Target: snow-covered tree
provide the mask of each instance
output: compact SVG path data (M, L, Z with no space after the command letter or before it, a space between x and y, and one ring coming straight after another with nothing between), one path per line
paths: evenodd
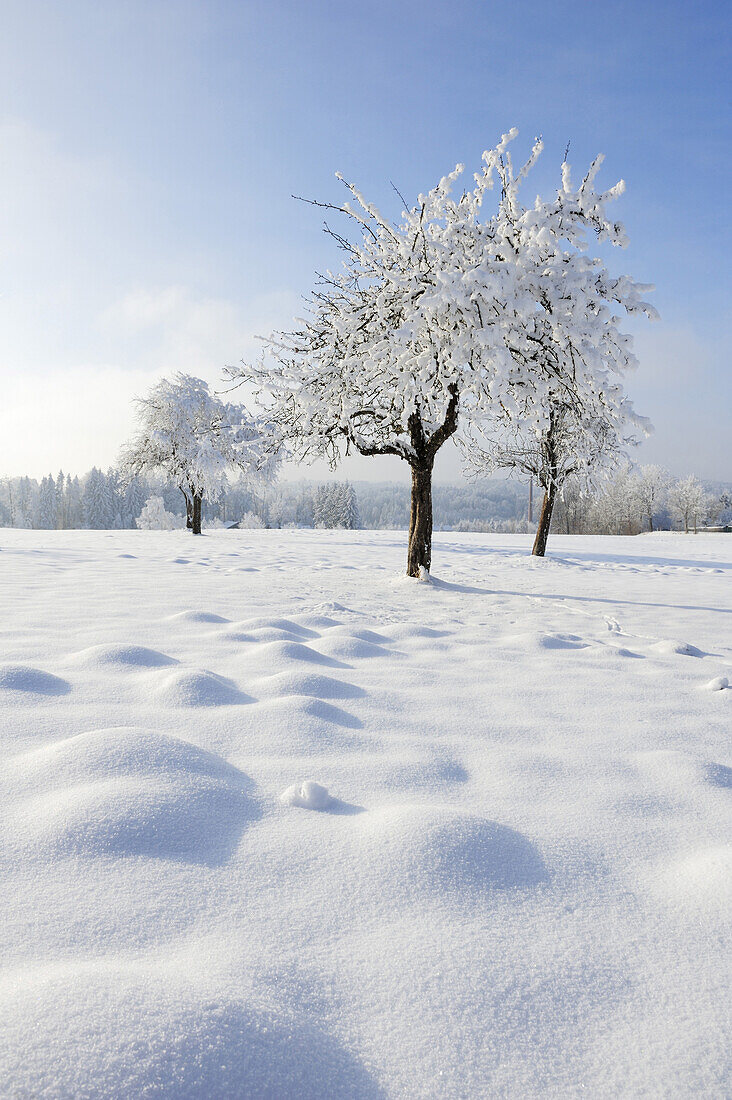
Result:
M113 528L115 524L115 502L106 476L100 469L93 467L86 478L81 501L83 523L86 528L108 530Z
M670 483L670 478L667 472L658 465L645 465L640 468L637 478L636 490L638 502L641 514L648 522L649 531L654 532L654 519L664 507L668 498Z
M140 429L123 450L122 465L129 478L146 471L160 470L177 484L186 502L187 524L194 534L201 534L201 512L203 500L216 501L225 483L225 474L228 467L237 467L254 483L273 476L277 456L264 455L262 428L247 416L242 406L224 403L210 393L205 381L188 375L176 374L172 380L165 379L156 384L146 397L136 400Z
M22 476L18 481L11 503L12 523L14 527L28 529L33 526L33 494L30 479Z
M136 526L141 530L173 530L183 527L183 522L181 517L165 510L163 498L159 496L151 496L145 503L139 516L136 520Z
M109 467L106 473L106 489L111 515L111 527L115 529L120 529L124 527L122 517L124 493L124 488L120 473L115 467Z
M717 502L718 507L715 522L719 522L727 524L732 520L732 493L726 491L722 491Z
M573 405L592 394L595 417L603 400L596 390L598 381L617 407L622 400L607 376L633 363L628 339L617 332L609 303L620 303L628 313L651 311L630 279L611 279L599 262L582 256L589 230L601 241L624 244L622 228L605 217L604 203L622 190L622 184L601 195L593 190L599 157L577 190L572 187L568 166L563 166L562 185L553 202L522 209L517 190L543 148L538 140L526 165L514 176L508 145L517 133L511 130L494 149L486 152L474 189L453 200L451 190L464 169L459 166L392 225L352 184L346 184L357 205L319 204L341 211L359 227L362 239L353 242L333 232L346 257L341 272L324 276L310 299L310 313L296 331L277 334L267 342L263 362L229 372L269 397L264 404L283 441L301 458L328 457L333 465L351 449L366 455L394 455L409 463L413 475L407 573L416 576L431 563L432 471L437 452L457 431L460 416L469 424L503 414L512 425L520 415L530 431L546 430L554 400L565 401L567 380L574 379ZM482 204L498 173L503 193L494 216L482 216Z
M312 505L312 525L319 528L339 528L354 529L360 527L360 519L357 496L353 487L349 482L329 482L318 486L315 492Z
M56 491L54 477L50 474L42 479L38 499L38 506L36 516L35 526L41 529L51 530L56 528Z
M364 455L393 455L408 463L412 473L412 496L407 571L412 577L431 567L432 473L437 452L456 432L461 404L466 410L494 400L514 367L504 339L505 320L516 311L505 307L512 286L508 266L496 252L492 222L480 219L483 195L491 185L490 172L477 179L475 190L454 201L450 193L463 168L459 166L392 225L352 184L346 184L357 205L330 206L346 215L361 235L355 242L333 233L346 258L341 272L324 276L310 299L310 314L296 331L279 334L268 341L263 362L229 372L265 396L265 409L281 440L299 458L327 457L334 467L343 454L354 450Z
M82 524L82 491L79 479L76 475L72 480L71 475L67 473L64 496L65 498L66 522L68 527L74 529L80 528Z
M333 527L331 509L331 492L330 485L326 484L320 484L316 489L313 502L313 525L317 528L326 528Z
M343 522L343 526L347 529L359 529L361 526L361 521L357 495L353 485L346 481L342 491L342 503L341 514Z
M607 218L605 205L625 190L622 181L603 194L595 191L595 179L604 158L597 157L577 189L573 188L570 166L563 162L560 187L551 201L537 198L529 208L521 205L519 187L542 150L538 140L526 165L515 174L508 150L495 167L503 189L496 220L498 236L514 270L523 330L510 333L510 353L527 367L527 375L514 380L508 398L494 404L476 427L486 437L482 446L473 432L465 433L464 444L469 463L480 468L512 468L536 478L545 491L532 553L544 555L555 503L567 480L588 484L599 474L618 465L628 447L638 442L639 433L648 431L648 423L636 415L622 389L622 376L637 365L628 336L619 330L618 306L628 315L657 315L643 297L648 288L626 276L612 277L602 260L587 254L592 240L622 247L627 243L622 225Z
M688 533L691 527L696 534L699 523L706 517L711 503L711 499L704 489L701 483L692 475L673 484L668 495L668 499L672 514L683 524L684 532Z
M66 512L65 489L65 478L62 470L59 470L55 484L55 527L58 529L65 529L68 525L68 520Z
M596 522L600 529L608 533L629 535L638 534L642 527L643 514L638 491L639 479L631 474L629 470L620 470L606 486L597 499L595 507Z
M146 500L146 491L141 479L133 476L124 487L122 501L122 523L124 528L133 528Z

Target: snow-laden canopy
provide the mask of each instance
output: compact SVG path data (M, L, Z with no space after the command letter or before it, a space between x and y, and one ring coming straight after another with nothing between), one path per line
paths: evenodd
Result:
M139 430L122 451L122 464L131 475L147 470L160 469L177 482L187 495L212 500L217 499L223 487L227 470L237 466L254 486L273 475L277 457L265 453L263 426L247 414L243 406L224 402L210 393L206 381L178 372L172 379L162 379L145 396L136 400Z
M611 277L601 260L586 255L590 236L619 246L625 243L624 227L608 218L604 206L623 191L623 182L601 194L594 187L602 157L597 157L578 189L573 186L568 164L563 165L561 185L554 199L522 208L518 191L543 149L537 140L527 163L514 175L509 147L517 132L512 129L484 158L473 189L454 199L452 192L464 169L460 164L394 225L351 184L346 184L356 202L335 207L359 225L362 238L355 243L334 233L346 256L342 271L323 275L310 301L310 312L295 331L273 335L259 364L235 369L235 377L254 383L269 399L267 408L296 454L328 454L334 462L345 447L366 454L395 454L412 463L421 461L420 442L430 457L456 428L459 414L471 423L499 415L527 420L539 431L547 416L549 397L562 391L575 406L597 404L600 393L618 410L622 403L616 377L634 364L629 337L618 330L617 305L630 314L654 312L642 297L647 289L626 276ZM494 213L484 212L485 199L498 177L502 193Z

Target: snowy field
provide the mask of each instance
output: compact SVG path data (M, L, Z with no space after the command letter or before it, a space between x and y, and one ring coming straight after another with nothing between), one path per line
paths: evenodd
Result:
M528 558L528 537L438 534L432 584L405 579L404 533L319 531L163 532L40 532L0 531L2 898L0 1094L3 1098L184 1098L723 1097L730 1095L730 931L732 904L732 687L732 539L723 535L552 538L547 561Z

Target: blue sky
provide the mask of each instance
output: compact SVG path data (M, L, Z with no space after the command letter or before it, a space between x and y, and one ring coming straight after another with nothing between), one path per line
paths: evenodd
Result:
M579 173L599 150L606 154L603 182L624 178L629 190L615 207L631 235L630 249L612 256L612 267L654 284L662 322L637 328L641 369L628 385L637 405L657 426L639 458L709 478L732 480L731 392L727 330L729 324L730 22L728 6L717 2L551 3L460 0L439 5L400 0L385 2L139 2L3 0L0 45L0 368L9 409L0 449L0 474L86 468L111 463L131 423L130 399L163 373L185 369L219 384L222 365L256 353L255 334L287 326L316 270L337 262L316 210L292 201L292 192L327 199L340 197L333 173L339 169L396 217L399 209L390 180L410 199L460 161L477 168L482 150L515 124L524 148L541 132L547 146L531 188L547 192L554 186L565 145L571 140L570 161ZM400 475L399 465L383 459L357 461L346 469L349 476L383 478ZM436 475L449 479L460 473L457 458L446 455Z

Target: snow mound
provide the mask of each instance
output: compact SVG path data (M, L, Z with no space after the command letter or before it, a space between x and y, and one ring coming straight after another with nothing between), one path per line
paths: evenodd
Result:
M707 846L690 851L663 865L658 868L652 885L653 892L671 906L692 911L698 919L721 921L724 931L728 930L729 914L732 909L732 844L720 844Z
M263 643L277 641L301 641L302 636L281 628L268 626L254 627L248 634L248 639L254 642Z
M238 778L240 773L221 757L184 740L134 727L113 727L89 731L39 748L15 758L12 762L14 770L25 777L34 786L42 785L50 787L114 778L119 775L133 775L187 773L206 775L216 778Z
M263 640L252 633L236 629L228 629L228 630L217 632L215 636L219 641L235 643L254 643Z
M174 622L178 621L182 622L201 623L216 623L221 624L231 622L226 618L213 612L186 610L169 617L169 621Z
M305 613L297 617L298 625L314 632L318 632L342 625L341 623L327 615L315 613Z
M376 657L395 657L394 652L372 642L360 638L339 636L335 637L327 636L320 643L321 651L330 656L339 660L358 660Z
M235 625L244 631L249 632L276 630L291 636L312 638L317 636L316 632L291 620L277 617L271 618L261 616L248 618Z
M257 659L266 662L269 669L273 672L286 670L292 661L335 667L348 667L341 662L302 643L293 641L275 641L261 645L257 652Z
M672 639L670 640L662 640L656 643L652 646L653 650L658 653L664 655L683 655L696 657L700 657L704 656L703 652L689 643Z
M714 678L703 685L703 690L714 691L721 691L729 688L729 679L725 676L720 676Z
M364 725L360 719L341 708L318 698L309 698L302 709L319 722L332 724L349 729L360 729Z
M662 794L698 804L699 799L704 797L704 791L710 786L723 788L732 786L732 769L724 765L709 760L698 754L676 750L654 750L635 754L634 760L642 773L645 789L652 789Z
M362 723L347 711L327 703L320 699L293 695L266 699L255 703L246 711L249 728L244 734L248 757L255 753L270 757L275 751L278 757L298 757L309 758L316 754L338 754L358 748L365 752L372 742L364 738L359 739L352 731L362 728Z
M230 996L194 997L190 987L179 985L169 974L103 963L75 974L61 967L41 975L30 972L8 986L0 997L0 1005L8 1025L8 1041L0 1056L0 1085L4 1096L167 1098L171 1100L242 1100L246 1098L315 1100L346 1095L353 1100L375 1100L382 1095L359 1060L324 1031L289 1010L234 1001Z
M382 893L387 904L394 892L403 893L416 904L427 895L461 904L468 899L478 900L487 898L492 892L533 887L547 880L544 862L534 846L519 832L491 820L448 807L412 804L389 807L362 816L364 854L370 867L373 885Z
M336 601L331 600L323 602L312 609L313 613L320 614L324 614L336 612L348 612L350 609L344 605Z
M120 728L88 732L29 754L16 761L16 776L32 785L33 794L17 802L11 824L13 844L41 858L75 856L116 858L134 856L217 864L228 858L246 822L259 814L248 796L249 779L221 758L178 739L134 729Z
M301 695L325 699L345 699L365 697L364 690L349 683L324 675L312 672L292 672L288 671L261 678L255 682L253 686L255 691L272 697L292 695Z
M341 637L358 639L378 645L389 644L390 639L383 634L367 629L354 628L345 624L341 626L332 628L328 633L328 638Z
M0 665L0 689L12 691L56 696L66 694L71 690L71 686L66 680L44 671L30 666L12 664Z
M288 787L280 796L280 800L287 805L297 807L320 811L326 810L332 805L333 801L327 789L313 781L305 781Z
M577 650L587 648L589 644L577 635L573 634L534 632L529 632L509 636L505 640L510 643L531 650Z
M401 761L390 766L384 776L384 783L395 790L406 791L423 789L434 791L446 786L465 783L470 777L464 766L454 759L446 758L429 760Z
M393 626L389 626L385 631L388 635L388 639L398 641L416 639L429 639L440 638L449 635L451 631L437 629L416 624L407 623L404 623Z
M157 687L156 694L158 701L166 705L176 707L192 707L234 705L250 701L249 697L238 690L233 682L207 670L180 670L171 674Z
M109 666L151 668L173 665L178 663L175 659L159 651L138 645L126 644L107 644L89 647L72 655L70 659L73 663L92 668Z

